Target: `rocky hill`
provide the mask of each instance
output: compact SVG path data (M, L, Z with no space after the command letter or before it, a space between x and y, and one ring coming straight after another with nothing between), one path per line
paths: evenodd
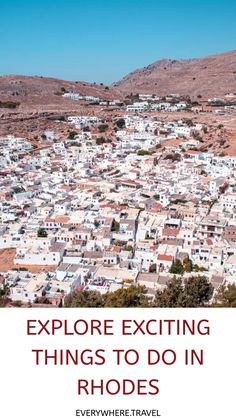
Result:
M38 76L26 76L10 75L8 76L0 76L0 114L11 111L11 107L1 106L1 103L12 102L18 104L15 109L14 112L18 111L20 113L49 112L73 110L79 104L75 101L62 98L63 93L70 92L79 93L83 95L90 95L106 99L112 99L114 95L108 86L77 81L66 81L58 79Z
M189 95L194 98L200 95L204 98L224 95L227 93L236 92L236 50L225 53L201 58L197 59L185 60L163 59L131 73L126 76L120 81L114 84L121 92L144 93L153 93L161 95L165 95L173 93L184 95Z
M72 92L89 95L97 96L104 99L122 98L131 93L154 93L160 95L165 95L173 93L184 95L188 95L194 98L201 95L203 99L215 96L222 96L228 93L236 93L236 50L230 52L202 58L189 60L184 60L164 59L137 70L129 74L119 81L110 86L79 81L66 81L53 78L38 76L20 76L14 75L4 76L0 76L0 102L8 101L19 102L17 109L21 112L47 112L73 110L76 106L75 101L66 100L61 96L65 92ZM4 110L0 106L0 114Z

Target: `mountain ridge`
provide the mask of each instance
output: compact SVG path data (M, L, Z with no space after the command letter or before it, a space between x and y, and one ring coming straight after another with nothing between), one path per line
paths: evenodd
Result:
M180 59L175 59L167 58L159 60L142 68L138 68L125 76L120 80L110 85L106 85L79 81L70 81L59 79L54 77L36 76L12 75L0 75L0 100L11 100L20 101L23 106L32 106L37 109L40 105L48 107L50 105L71 107L68 100L62 98L63 92L70 91L77 92L82 94L98 96L103 99L121 98L126 96L131 93L153 93L162 96L169 94L178 94L192 97L193 98L201 97L205 100L210 97L224 95L227 93L236 93L236 49L222 54L217 54L200 58Z
M236 91L236 49L231 51L213 55L198 58L184 59L175 59L167 58L159 60L142 68L138 68L125 76L119 81L112 85L122 91L145 93L154 93L162 95L173 93L177 93L183 95L190 95L194 97L200 95L206 97L218 94L225 94L232 90Z

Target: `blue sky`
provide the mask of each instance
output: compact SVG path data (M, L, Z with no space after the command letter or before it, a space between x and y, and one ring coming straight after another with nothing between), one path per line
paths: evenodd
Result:
M129 72L163 58L190 58L213 54L236 49L236 0L230 0L127 0L0 0L0 74L19 74L53 76L71 80L82 80L109 83L119 79Z

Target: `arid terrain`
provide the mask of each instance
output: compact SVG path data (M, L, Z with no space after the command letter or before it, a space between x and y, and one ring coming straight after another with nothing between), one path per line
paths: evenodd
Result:
M100 85L95 83L93 84L80 81L66 81L48 77L34 76L8 75L6 76L0 76L0 100L10 100L20 102L19 112L25 112L34 114L41 111L49 112L57 110L61 111L69 110L75 107L75 103L67 100L63 99L62 95L67 92L71 92L102 97L105 99L111 99L115 96L110 90L109 86Z
M0 77L0 136L10 134L26 137L36 143L45 130L54 130L61 139L67 138L70 127L66 124L59 124L55 121L59 116L65 118L70 115L76 114L93 116L98 116L112 126L114 119L123 115L125 110L125 106L120 108L109 108L84 101L71 100L63 97L63 93L76 93L98 97L103 101L116 99L128 102L131 94L142 93L152 93L160 96L164 95L177 94L196 103L189 111L179 113L157 112L156 116L160 119L165 120L185 118L209 125L211 129L204 135L202 148L211 149L219 153L236 154L236 115L235 111L229 114L221 113L220 108L208 106L207 99L214 97L220 97L231 103L236 102L236 55L236 50L230 52L213 56L189 60L164 60L158 61L142 69L137 70L129 74L120 81L110 86L79 81L67 81L39 76L27 76L9 75ZM8 102L14 106L4 106Z
M73 299L72 292L95 291L102 294L127 289L134 284L147 287L149 298L160 304L157 289L164 293L169 281L181 274L182 281L199 278L199 272L205 272L204 281L209 290L208 301L221 284L234 282L236 257L234 250L236 229L234 212L236 207L236 91L234 70L235 52L199 60L181 61L162 61L149 67L149 71L137 70L115 86L58 80L44 77L0 76L0 283L2 287L0 305L32 306L36 305L67 306L67 297ZM193 301L186 306L197 307L200 303Z
M189 60L181 60L165 59L158 61L143 68L138 69L124 77L122 80L114 84L121 92L134 92L153 93L161 95L166 95L172 93L177 93L181 95L188 95L196 99L199 95L205 99L216 96L221 96L227 93L236 92L236 50L222 54Z

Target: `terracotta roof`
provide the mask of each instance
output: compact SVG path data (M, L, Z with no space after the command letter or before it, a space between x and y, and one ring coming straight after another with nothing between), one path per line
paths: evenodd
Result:
M65 216L58 216L53 218L49 218L45 221L50 222L54 222L65 223L69 221L70 219L69 217Z
M133 185L137 185L138 183L134 181L126 179L124 180L120 180L121 183L129 184Z
M180 230L178 229L172 228L174 229L168 228L166 228L162 230L162 234L165 235L172 236L176 236L178 235Z
M157 259L159 260L168 261L172 261L173 260L173 256L167 255L158 255Z

